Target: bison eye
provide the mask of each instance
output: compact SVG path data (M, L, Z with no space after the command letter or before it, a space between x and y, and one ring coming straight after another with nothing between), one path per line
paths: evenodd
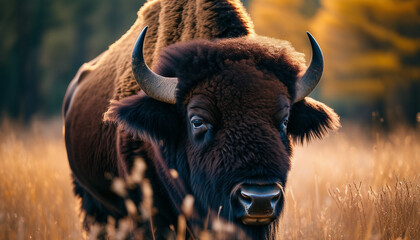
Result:
M193 116L191 120L191 123L194 129L196 129L200 128L205 127L205 125L203 121L204 120L196 116Z
M202 130L206 130L208 129L210 124L209 124L203 120L204 119L198 116L193 116L191 119L191 123L194 130L198 130L198 129Z
M196 115L195 115L191 117L190 121L192 128L192 132L194 139L195 140L199 142L200 142L210 137L210 135L209 133L212 128L212 125L203 119L203 118Z
M193 119L192 124L194 128L199 128L204 127L204 123L200 120L194 120Z
M286 135L287 131L288 117L287 117L283 119L280 126L280 130L284 133L285 133Z

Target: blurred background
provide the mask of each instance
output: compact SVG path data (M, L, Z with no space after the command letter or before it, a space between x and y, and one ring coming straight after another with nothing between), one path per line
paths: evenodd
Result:
M343 118L368 126L372 126L372 117L381 123L385 129L401 125L415 126L420 120L420 0L248 0L243 2L251 16L258 34L289 40L297 51L304 52L310 62L310 47L305 32L309 31L315 36L323 50L326 67L321 83L312 95L334 108ZM138 9L146 1L130 0L92 0L88 1L74 0L18 0L10 1L0 0L0 116L10 118L22 123L28 123L35 116L56 116L60 114L61 103L67 86L81 64L94 58L120 37L134 23Z
M342 118L343 128L329 137L296 147L286 190L285 214L280 223L279 239L420 239L420 125L420 0L249 0L243 2L251 16L258 34L287 40L310 61L311 51L305 31L311 31L322 48L326 65L322 81L311 95L335 109ZM61 105L67 86L81 65L94 58L123 35L135 21L137 11L145 1L127 0L11 0L0 0L0 239L96 239L81 230L80 201L74 197L71 175L61 130Z

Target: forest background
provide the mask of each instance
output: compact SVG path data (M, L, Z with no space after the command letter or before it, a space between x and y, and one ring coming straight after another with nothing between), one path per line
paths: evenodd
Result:
M323 49L326 67L322 82L312 95L333 107L342 117L368 126L372 125L372 115L380 120L385 129L407 124L413 126L420 120L420 30L420 0L412 0L300 0L249 0L243 2L251 16L258 34L289 40L297 50L306 54L307 61L310 61L310 48L305 32L311 31ZM5 117L15 119L22 123L28 123L35 116L53 116L59 114L63 97L67 86L81 64L94 58L127 31L137 17L136 12L145 1L131 0L92 0L88 1L76 0L72 1L58 0L20 0L10 1L0 0L0 118Z

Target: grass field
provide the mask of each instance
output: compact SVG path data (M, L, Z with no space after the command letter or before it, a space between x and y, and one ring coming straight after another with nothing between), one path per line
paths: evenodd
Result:
M281 222L279 239L420 239L420 129L402 129L386 135L376 132L369 131L350 125L343 124L343 129L323 140L296 147L286 193L286 206ZM78 200L73 196L69 169L66 157L64 144L61 134L61 123L58 119L47 121L35 121L30 127L23 129L16 126L7 121L2 121L0 129L0 239L84 239L78 209Z

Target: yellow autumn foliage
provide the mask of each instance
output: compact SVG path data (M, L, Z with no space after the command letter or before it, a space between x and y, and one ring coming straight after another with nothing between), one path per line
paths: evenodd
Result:
M370 98L380 98L392 91L393 85L402 82L409 84L420 80L420 35L418 29L420 29L420 17L418 13L420 6L420 1L416 0L401 1L397 0L321 0L321 5L317 7L316 5L308 6L313 1L297 0L253 0L250 5L250 13L255 25L257 33L267 36L289 40L297 50L306 53L309 61L310 53L310 47L304 32L311 31L323 49L326 67L322 87L322 93L324 97L339 98L356 94ZM314 14L305 14L305 9L314 8Z
M290 41L297 50L303 52L307 52L311 50L305 33L309 30L309 26L308 17L304 16L300 10L304 7L305 1L303 0L286 0L282 1L276 0L253 0L250 4L249 11L255 26L256 31L258 34L271 37Z
M420 27L420 16L418 12L420 1L416 0L399 1L395 0L385 0L381 1L369 0L321 0L321 7L311 25L324 51L326 62L325 78L323 92L324 96L335 98L357 94L378 99L384 98L395 90L395 84L401 84L407 86L420 80L420 35L418 31ZM371 88L372 92L368 91L363 87L367 84L376 86Z

